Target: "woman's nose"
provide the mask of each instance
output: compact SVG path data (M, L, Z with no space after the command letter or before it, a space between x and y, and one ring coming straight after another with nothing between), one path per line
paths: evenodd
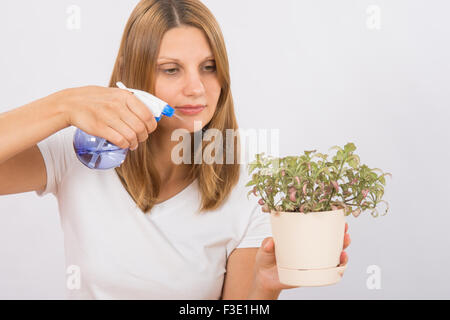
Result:
M205 93L205 89L200 75L198 72L189 72L191 73L187 73L184 88L184 94L187 96L200 96L204 94Z

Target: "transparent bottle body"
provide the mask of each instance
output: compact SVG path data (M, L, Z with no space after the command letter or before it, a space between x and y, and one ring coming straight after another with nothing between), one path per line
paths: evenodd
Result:
M86 166L91 169L97 169L104 170L119 167L124 161L129 149L123 149L115 145L103 138L90 135L78 128L77 129L74 135L73 146L78 159Z

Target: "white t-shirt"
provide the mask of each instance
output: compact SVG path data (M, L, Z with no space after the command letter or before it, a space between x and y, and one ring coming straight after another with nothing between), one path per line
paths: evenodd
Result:
M77 158L73 148L73 136L76 128L72 126L64 129L38 143L47 171L47 186L43 192L35 192L41 197L51 192L57 199L61 224L64 236L65 256L68 278L67 294L69 299L220 299L228 257L235 248L259 247L265 237L272 236L269 214L262 212L255 196L246 197L249 190L245 185L249 179L245 164L241 164L241 174L239 182L232 191L227 201L215 212L195 213L201 203L197 180L173 197L155 206L149 214L144 214L138 207L122 185L114 169L106 170L92 170L83 165Z

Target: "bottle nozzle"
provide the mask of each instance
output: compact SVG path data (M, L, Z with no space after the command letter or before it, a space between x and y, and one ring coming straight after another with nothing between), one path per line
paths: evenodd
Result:
M170 117L173 115L175 110L170 105L166 105L163 110L162 113L164 115Z

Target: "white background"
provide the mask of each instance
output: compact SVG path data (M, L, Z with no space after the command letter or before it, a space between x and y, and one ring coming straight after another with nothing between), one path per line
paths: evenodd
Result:
M450 299L450 211L447 199L450 188L449 164L450 160L448 122L450 118L450 40L449 2L436 0L340 0L303 1L297 0L204 0L221 25L226 42L231 66L232 88L239 125L244 129L280 129L280 155L298 155L312 148L327 153L330 146L354 142L362 163L393 173L393 179L387 178L384 198L391 205L387 216L373 218L367 211L357 218L347 217L352 243L348 249L349 263L343 279L336 286L293 289L281 292L280 299ZM108 85L125 23L138 1L85 0L63 1L24 1L2 0L0 14L1 53L0 112L7 111L64 88L86 85ZM0 299L65 299L66 276L64 263L63 236L60 226L56 199L50 195L39 199L33 192L0 197ZM66 11L71 4L81 8L80 30L71 30L66 26L69 15ZM381 289L370 289L368 268L374 264L380 268ZM380 12L379 29L374 29L372 5Z

